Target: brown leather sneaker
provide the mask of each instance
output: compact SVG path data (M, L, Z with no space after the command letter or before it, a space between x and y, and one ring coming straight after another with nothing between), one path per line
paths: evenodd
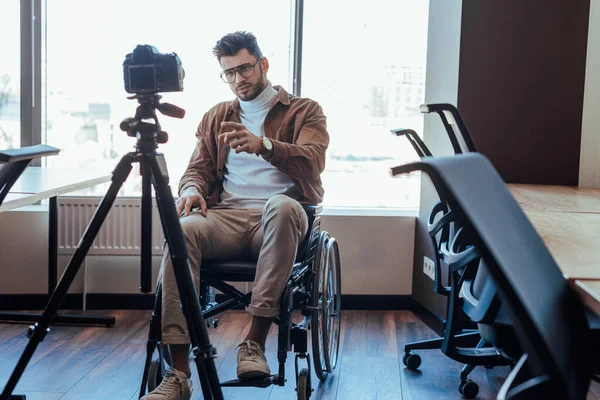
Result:
M191 398L192 390L192 381L182 372L173 369L165 371L165 375L160 385L156 389L144 396L141 400L188 400Z
M237 360L238 363L237 368L237 375L239 379L245 379L265 377L270 376L270 370L265 357L264 353L259 344L252 340L248 340L238 345L239 350Z

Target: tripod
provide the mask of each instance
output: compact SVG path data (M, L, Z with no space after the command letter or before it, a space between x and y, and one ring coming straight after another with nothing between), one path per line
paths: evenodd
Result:
M151 186L154 186L159 213L165 239L168 245L184 314L190 335L190 339L203 393L205 400L222 400L223 397L214 361L216 350L210 343L203 316L200 308L197 294L189 268L188 253L169 183L169 179L164 154L155 152L159 143L166 143L168 136L160 127L155 110L172 117L183 118L185 110L167 103L159 103L161 96L157 94L146 94L129 97L129 99L137 99L140 104L137 108L135 118L127 118L120 123L120 128L137 139L135 151L124 155L113 172L112 182L82 237L79 245L52 294L40 319L34 326L30 326L27 334L29 341L20 358L1 395L0 400L17 399L25 399L22 395L11 395L38 345L45 337L69 288L112 206L117 195L132 169L133 162L140 163L140 170L142 178L142 237L141 250L142 254L141 291L147 293L151 291L151 211L152 202ZM154 124L142 120L154 119Z

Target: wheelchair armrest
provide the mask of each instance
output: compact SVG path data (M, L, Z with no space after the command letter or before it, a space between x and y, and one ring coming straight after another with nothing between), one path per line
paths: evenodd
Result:
M316 245L316 241L320 230L320 214L322 210L322 206L319 204L303 204L302 206L306 213L308 218L308 230L303 241L300 243L297 255L296 262L305 260L306 258L310 256L312 247Z
M312 221L316 215L319 215L322 211L322 206L319 204L316 205L312 204L303 204L302 206L308 217L309 221Z
M9 163L17 161L38 158L45 156L56 155L61 151L59 149L46 145L39 144L41 145L36 145L23 147L15 149L0 150L0 163Z

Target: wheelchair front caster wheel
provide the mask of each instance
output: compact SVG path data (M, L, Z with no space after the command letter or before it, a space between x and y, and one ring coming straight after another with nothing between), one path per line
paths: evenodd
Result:
M219 324L219 320L217 319L210 318L206 320L206 324L207 328L214 328L214 329L218 328Z
M309 399L311 394L312 390L309 383L309 376L308 369L303 368L300 373L297 379L297 385L296 389L297 393L297 400L305 400Z
M404 354L403 361L404 365L410 369L417 370L421 364L421 357L417 354L410 352Z
M479 388L477 384L471 380L466 380L461 382L459 386L459 391L463 396L464 398L469 399L476 397L479 391Z
M148 393L152 392L157 386L159 386L162 380L162 375L160 361L158 360L153 360L150 365L148 375L148 381L147 385Z

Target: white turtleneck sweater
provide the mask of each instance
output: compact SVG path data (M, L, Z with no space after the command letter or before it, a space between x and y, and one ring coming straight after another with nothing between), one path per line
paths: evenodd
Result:
M285 193L293 188L293 184L287 175L277 169L261 157L244 152L237 154L230 147L226 157L226 172L224 176L223 189L221 196L221 205L247 209L263 208L266 201L274 195ZM248 101L240 101L240 110L241 123L245 125L248 131L257 136L264 136L264 121L267 114L274 104L277 92L270 83L255 99Z

